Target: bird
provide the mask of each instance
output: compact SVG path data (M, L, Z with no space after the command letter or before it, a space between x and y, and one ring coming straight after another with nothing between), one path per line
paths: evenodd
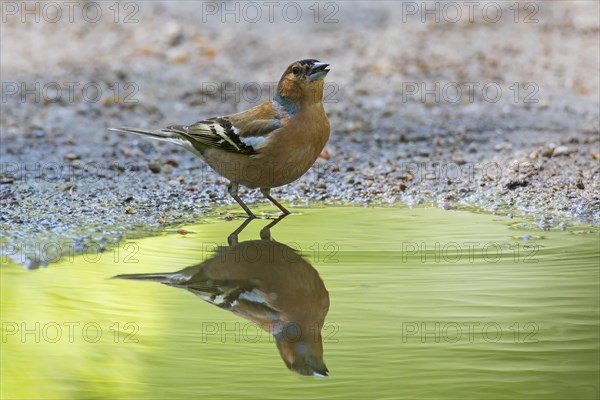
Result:
M291 213L270 194L272 188L284 186L298 179L310 169L324 148L330 136L330 124L323 106L324 79L330 70L329 64L313 59L302 59L289 65L281 77L271 99L247 110L234 114L206 119L187 125L171 125L159 130L150 130L126 127L109 129L112 131L130 133L178 144L200 157L214 170L229 181L228 192L251 219L256 217L238 194L240 185L253 189L259 188L262 194L284 214Z
M203 300L255 323L261 328L274 336L280 355L288 369L302 375L325 377L329 372L323 359L323 341L321 332L329 307L329 294L317 271L292 248L271 238L270 229L287 215L283 214L260 231L261 239L238 243L238 235L252 219L248 219L228 237L228 246L221 246L211 258L203 262L172 273L124 274L112 277L120 279L155 281L191 292Z

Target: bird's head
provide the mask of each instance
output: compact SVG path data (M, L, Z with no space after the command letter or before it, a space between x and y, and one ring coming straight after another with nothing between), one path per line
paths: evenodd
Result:
M292 330L289 325L281 333L274 335L276 340L277 346L281 356L284 362L289 369L301 375L318 376L323 377L328 376L328 370L323 359L323 350L322 337L319 331L316 335L312 332L302 332L299 326L293 326ZM296 332L291 334L289 332Z
M320 103L323 97L324 79L329 71L327 68L329 64L320 62L314 59L304 59L293 63L286 69L279 82L276 94L276 100L289 101L301 103Z

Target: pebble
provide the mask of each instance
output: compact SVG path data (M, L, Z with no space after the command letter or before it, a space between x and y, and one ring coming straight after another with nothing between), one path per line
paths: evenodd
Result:
M46 132L44 130L40 129L35 129L34 128L33 133L36 138L43 138L46 134Z
M153 161L152 163L151 161L148 165L149 170L154 173L160 173L161 169L161 166L159 162Z
M543 157L548 157L546 158L552 157L554 150L553 148L549 147L545 147L542 151L541 153Z
M566 146L558 146L553 150L552 155L552 157L563 156L568 156L570 153L570 149Z
M184 39L183 30L181 26L177 23L173 21L170 21L165 24L165 27L163 33L165 37L167 43L171 46L176 46L180 44Z
M178 64L187 62L189 58L189 52L178 49L172 49L174 50L169 50L167 53L167 59L172 63Z
M319 157L326 160L329 160L331 156L331 154L330 150L326 149L325 149L320 153Z
M539 101L536 106L537 106L538 109L545 109L549 108L550 104L546 101L542 100L543 101Z
M528 185L528 183L526 180L520 179L511 179L505 186L507 189L512 190L516 189L518 187L524 187Z
M81 157L79 155L72 153L68 153L64 156L64 160L68 161L72 161L79 160Z

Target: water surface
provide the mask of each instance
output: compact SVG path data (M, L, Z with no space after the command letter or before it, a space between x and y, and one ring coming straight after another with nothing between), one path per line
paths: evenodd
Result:
M299 375L286 368L273 337L250 321L182 290L157 283L110 279L113 275L177 271L215 257L216 246L228 246L228 237L243 221L208 220L204 223L183 227L188 233L167 232L161 236L143 239L100 253L71 257L37 271L25 271L15 265L4 265L1 272L2 349L1 354L2 398L156 398L160 397L329 398L461 398L594 399L599 397L599 238L597 230L580 228L564 231L542 231L523 221L502 217L436 209L300 208L271 229L272 240L299 251L306 263L317 271L329 295L329 307L322 329L323 359L331 375L326 378ZM239 242L260 239L260 231L271 220L253 220L239 235ZM297 298L299 307L310 303L309 294Z

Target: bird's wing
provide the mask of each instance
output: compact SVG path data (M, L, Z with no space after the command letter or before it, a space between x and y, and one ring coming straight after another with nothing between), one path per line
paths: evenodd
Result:
M271 305L269 299L264 296L251 282L245 281L222 281L209 279L204 281L196 281L179 286L185 288L205 301L224 309L232 311L235 309L238 313L249 315L278 315L280 312Z
M197 142L202 146L214 147L227 151L250 155L257 153L261 144L268 136L287 122L287 118L283 118L276 113L272 102L267 102L258 106L237 114L206 119L187 126L175 125L167 127L162 131L178 133L190 139L192 143Z

